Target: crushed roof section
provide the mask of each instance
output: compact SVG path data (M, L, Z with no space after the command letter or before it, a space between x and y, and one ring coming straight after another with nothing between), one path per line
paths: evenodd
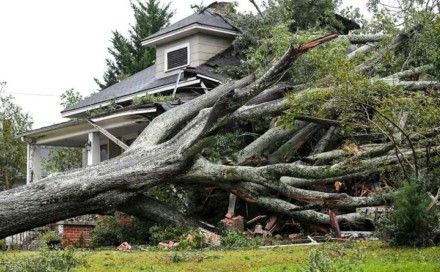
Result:
M167 34L194 24L197 24L206 26L219 28L232 31L237 31L237 29L218 15L215 15L210 12L206 10L201 13L194 14L179 21L165 28L164 28L157 32L142 40L145 41L150 40L157 37Z
M184 71L188 73L192 73L201 74L219 80L223 80L228 77L223 73L222 69L227 67L234 66L239 66L243 58L233 53L233 49L232 47L215 56L210 59L205 63L197 67L187 67Z

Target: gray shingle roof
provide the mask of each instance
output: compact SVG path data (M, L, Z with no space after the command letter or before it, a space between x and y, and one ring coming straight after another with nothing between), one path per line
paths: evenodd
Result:
M233 31L237 31L233 26L220 17L216 15L214 15L208 11L205 11L201 13L194 14L179 21L151 35L143 40L143 41L152 39L166 34L183 28L191 25L196 24L207 26L220 28Z
M61 112L67 112L103 103L112 99L116 99L137 94L163 86L174 84L177 79L177 74L162 78L156 79L156 66L153 65L131 76L126 79L107 88L84 99ZM217 68L233 65L237 65L240 63L240 59L232 55L232 50L227 50L215 56L202 65L195 67L189 67L184 70L194 73L201 74L218 80L222 80L226 77L214 71Z
M117 83L107 88L84 99L78 103L73 105L61 112L65 112L101 103L108 100L121 97L145 90L145 87L151 84L155 81L156 67L157 66L153 65L133 75L128 78Z
M156 79L155 74L156 66L152 65L128 78L86 98L61 112L67 112L82 108L100 104L107 101L133 95L163 86L174 84L177 79L177 74L162 78ZM195 68L200 73L218 80L225 78L218 74L208 71L207 67L203 67L199 66Z

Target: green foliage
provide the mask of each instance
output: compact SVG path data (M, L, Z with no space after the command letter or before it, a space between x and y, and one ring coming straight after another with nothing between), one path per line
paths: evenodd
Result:
M82 148L62 147L52 147L49 152L48 156L42 160L42 166L44 170L47 174L58 173L64 172L69 170L78 169L82 167ZM81 101L83 97L79 92L73 89L69 89L64 92L61 96L61 101L60 105L65 109Z
M255 239L251 239L241 232L237 232L233 231L232 232L228 232L224 235L222 236L221 243L222 247L226 249L242 249L253 248L257 246Z
M86 114L88 117L92 117L96 116L103 115L110 113L118 109L120 109L124 107L122 106L117 103L115 98L113 97L114 98L109 99L107 104L104 106L100 106L99 108L87 111Z
M405 181L401 189L394 194L392 208L384 218L378 223L377 230L378 237L382 239L392 246L427 246L433 244L434 234L439 231L439 221L435 209L427 209L431 201L426 191L423 189L423 185L419 180Z
M398 124L401 112L410 113L405 127L407 133L417 133L424 132L440 123L440 101L435 92L415 92L389 86L372 78L379 78L430 63L440 69L440 19L438 19L438 6L432 1L404 0L393 9L378 0L370 0L369 7L375 16L369 25L363 20L359 12L350 7L340 12L350 18L360 18L365 26L363 33L385 33L391 35L382 41L383 46L388 46L397 33L404 32L409 33L410 40L385 52L379 60L361 55L350 61L347 57L347 49L350 45L346 39L339 39L323 44L301 56L289 70L278 80L284 80L294 85L304 84L311 90L301 95L292 94L288 98L288 111L282 123L290 126L298 115L309 115L321 118L337 118L345 125L343 133L353 134L361 130L359 125L372 127L371 133L379 133L392 136L395 129L394 123ZM234 41L235 52L248 56L241 71L253 72L261 76L290 45L297 46L329 33L328 25L335 26L331 22L333 13L338 11L341 1L309 1L282 0L268 2L263 16L253 16L246 14L231 15L244 34ZM356 73L357 66L362 63L372 64L367 74ZM432 69L432 74L437 77L439 69ZM328 107L334 109L331 113Z
M106 59L107 65L107 70L103 76L103 82L95 78L95 81L101 90L106 88L148 67L154 63L156 58L155 52L155 48L151 48L143 47L141 43L143 39L158 31L163 27L168 25L170 19L174 14L170 9L169 4L161 5L159 0L136 0L136 2L131 2L131 6L134 14L135 23L129 31L129 38L127 38L117 31L113 31L113 36L111 40L112 47L108 48L108 51L112 57L111 59Z
M294 93L288 96L287 102L289 110L283 120L283 124L290 126L298 115L308 115L320 118L337 118L345 124L345 133L350 134L360 130L359 125L372 127L372 132L388 135L392 135L395 130L394 124L399 124L399 116L402 111L409 113L408 119L405 125L405 132L410 133L416 133L425 132L440 123L440 101L435 92L415 92L391 86L381 81L373 80L367 75L356 72L356 66L365 59L361 58L354 60L348 60L344 51L347 46L343 41L335 41L323 45L309 52L300 59L292 70L291 74L295 83L307 83L309 90L298 95ZM396 68L392 68L397 62L388 66L390 70L386 71L384 75L397 72ZM320 78L324 78L318 86L310 82ZM329 108L335 109L329 112Z
M399 32L405 32L411 34L411 42L406 43L400 47L393 58L396 68L404 70L414 67L420 66L427 63L432 63L435 67L439 67L439 32L440 32L438 15L440 7L436 1L416 0L402 0L397 3L390 5L384 1L376 0L369 0L367 5L370 11L373 15L372 21L368 29L370 32L395 34ZM432 73L438 77L438 69L433 69Z
M154 103L165 102L178 100L179 98L177 95L173 97L172 95L165 95L157 94L159 95L150 94L146 94L144 95L139 97L135 97L133 100L133 105L140 105Z
M201 230L197 229L190 229L180 237L179 241L180 241L178 249L200 249L205 248L209 246L209 244L205 236Z
M213 139L209 144L203 151L210 160L215 161L223 160L226 158L234 159L233 156L235 153L241 149L242 141L242 137L237 133L228 133L222 134L215 135Z
M49 151L49 153L47 157L43 159L42 164L44 171L48 174L57 173L61 173L69 170L78 169L82 167L82 148L55 147L52 147Z
M46 231L40 235L40 239L44 240L47 243L51 241L60 240L60 238L57 232L53 231Z
M440 80L440 18L435 18L437 19L433 20L432 29L431 27L430 32L427 36L426 34L427 40L427 41L420 46L429 45L426 51L426 55L430 61L433 65L434 66L432 70L434 75L437 80Z
M10 189L17 180L25 178L26 172L26 144L17 136L31 129L32 123L32 118L27 113L23 113L22 108L14 103L12 96L4 94L4 87L6 86L6 82L0 82L0 190Z
M338 0L323 0L319 1L309 0L279 0L282 13L284 17L284 21L291 21L290 29L293 31L304 30L319 29L323 27L340 28L341 24L336 19L334 14L342 1Z
M158 225L154 226L149 229L150 235L149 244L155 246L160 242L176 241L180 240L181 237L191 229L184 227L170 227L156 226Z
M241 30L242 34L235 39L233 43L234 51L240 55L246 55L250 53L259 46L261 40L269 40L275 37L273 36L271 30L272 27L282 22L279 5L274 1L267 1L266 10L263 14L263 16L256 16L251 13L242 14L240 13L230 13L228 15L236 26ZM248 68L247 73L250 73L252 70Z
M75 256L73 248L69 248L68 250L60 251L54 251L46 249L40 251L37 256L26 256L13 258L9 259L4 256L0 256L0 271L9 272L39 272L46 271L44 272L72 271L75 267L82 266L86 265L86 262Z
M291 32L302 31L319 30L326 29L328 25L335 26L341 25L335 19L334 13L339 5L341 1L335 0L326 0L320 1L306 0L270 0L263 3L265 10L262 15L255 16L251 13L245 14L230 14L228 15L239 28L243 34L234 40L234 48L236 53L246 55L251 53L263 43L269 41L274 44L277 44L280 38L277 28L282 27ZM273 57L270 51L268 57Z
M149 231L148 231L152 224L151 222L145 221L134 217L130 217L131 221L132 222L126 223L121 222L118 216L104 216L104 219L97 224L92 233L91 240L91 244L94 246L117 246L123 242L127 242L131 244L145 244L148 240L149 235Z
M307 272L330 271L360 271L359 266L365 262L365 249L352 242L346 242L338 244L328 242L313 248L309 251L308 263L299 271Z
M77 91L76 92L73 88L65 91L61 96L61 101L60 105L64 108L62 109L66 109L81 101L83 98L81 94Z

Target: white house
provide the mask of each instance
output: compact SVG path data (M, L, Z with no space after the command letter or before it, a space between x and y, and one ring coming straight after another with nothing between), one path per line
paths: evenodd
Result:
M215 69L240 63L237 58L227 53L227 49L231 46L233 40L239 33L230 23L221 16L217 16L216 9L224 8L225 3L219 3L215 2L202 12L190 16L157 32L143 40L142 45L156 48L156 60L155 64L106 89L86 98L61 112L62 116L70 119L69 121L29 131L22 135L22 140L28 143L27 170L27 183L31 183L41 179L41 146L79 147L84 149L83 165L92 165L117 156L130 145L155 116L206 92L220 84L224 76L215 72ZM133 99L147 94L178 95L178 99L169 102L134 105ZM116 104L116 109L103 114L90 116L90 112L108 107Z

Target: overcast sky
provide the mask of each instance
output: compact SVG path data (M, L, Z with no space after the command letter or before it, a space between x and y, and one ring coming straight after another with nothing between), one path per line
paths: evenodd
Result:
M87 96L97 89L93 77L101 78L106 68L105 59L109 56L106 48L110 45L111 31L116 29L125 34L133 20L132 11L128 0L0 0L0 81L7 81L6 92L15 96L15 102L33 117L34 121L33 129L66 120L61 118L60 95L66 90L72 88ZM177 12L171 22L175 22L194 13L190 8L190 4L200 4L201 0L171 0L171 8ZM238 1L240 11L255 11L254 7L246 0ZM346 1L346 2L364 9L366 0ZM204 4L210 4L212 0L205 0ZM256 2L261 4L262 0Z

